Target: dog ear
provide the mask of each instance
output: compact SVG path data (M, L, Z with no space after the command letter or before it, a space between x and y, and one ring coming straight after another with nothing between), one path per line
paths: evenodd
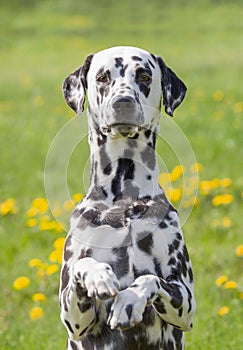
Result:
M180 105L183 100L185 96L186 92L187 89L185 85L176 75L169 67L167 67L161 57L157 57L158 63L160 67L161 71L162 78L161 80L163 95L163 103L165 107L165 111L168 115L173 116L173 113L176 108Z
M83 65L74 72L69 75L65 80L63 84L63 92L66 103L78 114L82 113L84 109L85 96L87 87L87 75L92 61L93 55L89 55L86 59Z

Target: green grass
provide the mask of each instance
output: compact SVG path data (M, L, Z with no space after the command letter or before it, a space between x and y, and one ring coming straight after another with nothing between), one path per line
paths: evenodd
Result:
M113 45L132 45L144 48L163 57L186 83L188 87L187 98L176 113L175 121L187 136L198 160L203 166L200 180L229 177L233 182L228 191L234 195L234 203L225 207L213 207L211 203L212 196L201 196L199 205L190 216L184 228L187 243L193 263L195 278L195 291L198 307L193 331L187 335L187 350L241 349L242 340L242 302L232 290L227 291L214 285L218 276L224 274L242 286L242 260L234 254L236 246L242 244L242 187L243 183L242 166L243 153L242 142L242 111L237 111L237 103L242 102L243 91L242 84L242 26L243 8L240 1L147 1L101 1L97 3L90 1L2 1L0 5L0 50L1 74L0 97L0 132L1 164L0 181L2 202L11 197L16 199L19 212L15 215L0 218L0 237L1 243L0 266L1 287L0 310L0 349L43 350L64 349L66 333L59 320L58 291L58 274L53 275L40 283L33 270L27 265L30 259L39 258L46 262L52 249L52 243L60 234L43 231L39 232L26 227L25 212L30 208L32 199L45 195L43 178L45 161L52 139L73 115L64 103L61 90L62 81L70 72L80 65L88 54ZM68 170L68 184L71 194L84 191L83 170L88 158L88 149L84 140L72 154ZM44 317L35 321L30 320L29 311L34 304L30 296L40 290L49 297L44 305ZM12 286L13 281L22 274L31 277L31 286L24 290L16 292ZM159 151L170 171L177 163L165 145L159 143ZM230 217L232 224L230 228L216 228L211 225L214 220L221 222L225 216ZM219 318L217 311L224 304L230 308L229 314ZM223 99L217 102L213 96L216 90L223 91Z

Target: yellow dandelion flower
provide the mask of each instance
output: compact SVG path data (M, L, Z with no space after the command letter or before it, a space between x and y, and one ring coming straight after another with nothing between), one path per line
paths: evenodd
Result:
M46 269L46 273L49 275L51 275L55 273L59 270L59 266L56 264L51 264L53 265L49 265Z
M233 198L234 199L232 195L230 194L225 194L223 195L222 196L222 204L227 205L233 202Z
M27 216L29 217L33 217L37 215L39 212L38 208L32 207L27 211Z
M77 203L81 201L83 197L84 196L80 193L77 193L73 195L72 198L75 203Z
M210 185L211 189L214 189L220 187L221 183L221 180L217 178L215 178L210 181Z
M55 205L54 209L53 209L52 213L54 217L60 216L62 213L62 209L59 205Z
M241 257L243 256L243 245L240 245L236 247L236 256Z
M38 223L37 219L33 218L26 221L26 226L29 227L34 227L38 225Z
M180 199L182 195L182 191L179 187L178 189L171 189L170 195L170 199L174 202L178 202Z
M31 309L30 312L30 317L32 320L36 320L42 317L43 317L43 309L40 307L35 307Z
M222 204L222 196L220 195L215 196L212 200L213 207L214 206L218 206Z
M184 167L182 165L178 165L174 167L172 171L169 175L170 182L171 181L173 182L178 180L183 173L184 171Z
M50 216L48 215L44 215L40 217L40 221L43 222L49 222L50 220Z
M228 205L233 202L234 199L232 195L230 194L226 194L222 195L219 195L215 196L212 200L212 204L215 206L224 205Z
M221 307L218 311L218 315L220 316L224 316L229 313L230 310L229 307L225 306L223 307Z
M222 223L223 227L228 228L232 226L232 222L230 218L231 217L226 217L228 216L225 217L222 219Z
M54 263L56 262L60 264L62 263L62 256L63 254L61 250L55 250L51 252L49 256L49 261L53 262Z
M224 275L221 276L220 276L216 279L215 283L217 286L221 286L222 285L228 281L228 277Z
M222 101L224 97L224 92L221 90L216 90L213 95L214 100L218 102Z
M170 200L171 200L171 196L172 188L170 187L165 187L164 190L166 197Z
M57 230L55 231L60 232L64 230L62 229L61 231L60 226L60 225L55 222L57 221L44 221L40 223L39 228L42 231L48 231Z
M220 181L221 187L228 187L232 185L232 182L230 178L225 178Z
M39 267L43 264L42 263L40 259L31 259L29 262L29 266L32 267Z
M29 286L30 282L30 279L24 276L22 276L18 278L13 282L13 285L14 289L19 290L23 289Z
M224 288L227 289L236 289L237 287L237 282L230 280L232 281L228 281L224 284Z
M168 173L161 173L159 176L158 180L159 184L161 187L165 187L169 182L170 184L170 174Z
M60 222L53 221L53 228L56 232L60 233L64 231L64 224Z
M202 164L198 163L194 163L196 164L192 164L190 168L191 172L197 172L195 173L201 172L203 168Z
M42 302L46 301L46 296L42 293L36 293L32 295L32 300L38 302Z
M200 205L199 204L199 199L197 197L193 196L188 198L184 200L183 199L182 206L184 208L188 208L196 206Z
M74 204L72 200L68 200L64 202L63 207L65 211L69 211L74 209Z
M211 186L210 181L204 180L205 181L201 181L199 185L200 191L202 195L207 195L209 194L211 190Z
M15 199L11 198L8 199L0 204L0 213L4 216L8 214L16 214L18 210L16 206L16 202Z
M37 198L32 201L32 208L34 208L38 209L41 214L45 213L48 209L48 203L46 198Z
M65 237L59 237L61 238L57 238L54 243L54 245L53 243L55 249L60 250L58 249L63 250L65 241Z
M51 228L51 226L49 222L44 222L46 221L42 222L41 222L39 226L39 229L42 231L49 231Z
M243 111L243 102L237 102L233 107L234 112L237 113L242 113Z

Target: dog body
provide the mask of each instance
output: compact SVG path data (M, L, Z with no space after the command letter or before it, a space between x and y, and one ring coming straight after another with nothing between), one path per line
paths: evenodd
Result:
M190 259L185 245L176 210L172 207L157 182L158 170L155 154L155 147L162 99L167 114L172 115L174 110L183 100L186 90L185 85L165 64L161 58L140 49L131 47L114 47L100 52L87 58L83 66L69 76L64 83L64 95L67 103L79 114L83 111L86 90L88 95L88 110L89 140L91 152L91 181L89 190L85 197L76 207L71 218L70 230L65 243L60 289L61 318L68 331L68 349L78 350L149 349L178 350L184 348L184 331L191 330L195 307L193 292L193 276Z

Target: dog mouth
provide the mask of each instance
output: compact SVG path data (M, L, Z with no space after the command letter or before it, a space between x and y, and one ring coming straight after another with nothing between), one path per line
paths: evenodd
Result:
M106 126L108 127L103 127L102 129L104 133L108 135L108 134L113 138L122 138L120 137L127 138L131 138L135 136L141 129L141 127L133 124L117 123L114 124Z

